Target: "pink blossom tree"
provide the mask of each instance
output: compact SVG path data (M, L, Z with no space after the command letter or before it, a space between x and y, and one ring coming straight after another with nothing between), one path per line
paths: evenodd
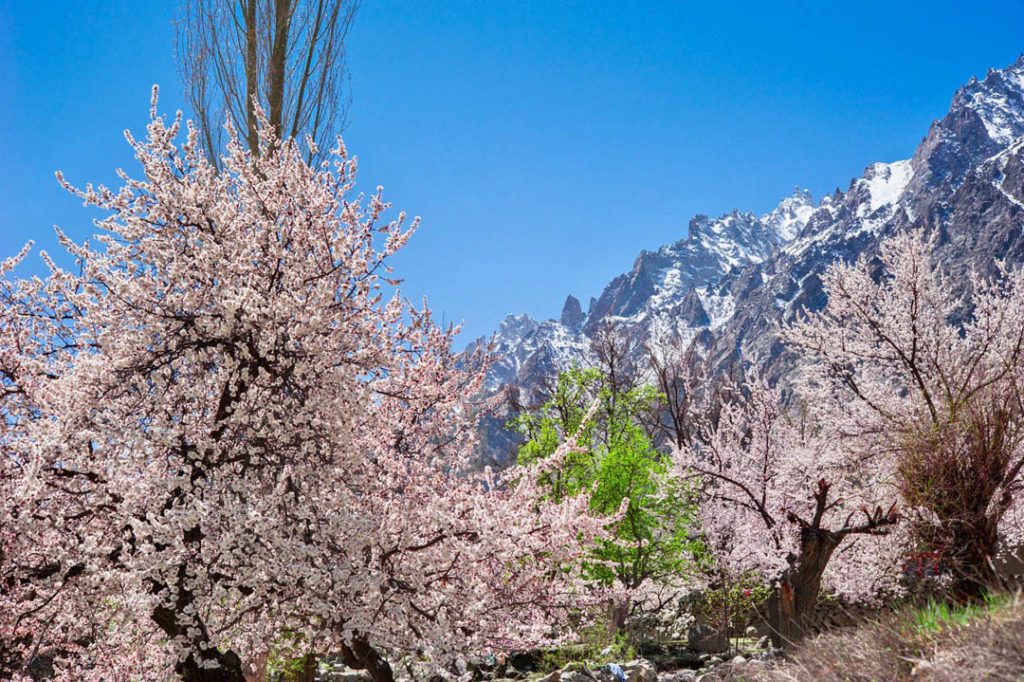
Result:
M955 283L941 271L934 255L938 237L905 232L883 242L878 260L862 257L852 264L836 263L822 277L828 303L821 312L803 317L783 332L784 339L805 358L804 389L811 403L829 414L838 440L848 442L877 458L889 459L918 541L941 554L941 563L954 572L956 592L973 597L994 580L993 559L1001 541L1019 542L1022 530L1014 507L1019 505L1024 447L1024 273L996 264L996 278L974 275Z
M454 330L437 328L426 309L411 307L391 288L389 258L406 244L416 224L387 219L380 191L368 197L352 194L356 165L340 144L328 161L310 168L294 140L277 141L264 122L256 156L234 134L219 171L204 155L192 126L180 145L181 115L170 123L156 114L155 98L146 140L130 139L143 172L116 190L90 186L73 192L104 213L94 243L77 244L60 235L75 267L63 269L45 255L49 276L20 280L12 273L29 249L0 265L0 411L0 675L27 676L51 666L61 679L159 679L172 672L189 681L241 681L271 646L298 654L334 650L378 680L391 680L395 663L442 675L458 670L485 652L535 644L558 633L570 606L583 597L575 571L606 521L592 517L580 499L538 502L538 468L513 469L502 481L461 475L474 437L471 397L481 380L479 355L461 369L451 348Z
M705 485L701 514L709 548L722 569L736 574L754 572L775 587L769 619L777 646L803 637L825 580L837 591L858 598L876 595L894 575L884 567L885 559L873 537L887 534L899 518L890 491L884 486L885 472L872 460L834 446L825 433L802 414L785 409L779 393L753 377L745 386L728 388L716 426L706 427L700 441L677 450L676 463L680 477L702 479Z

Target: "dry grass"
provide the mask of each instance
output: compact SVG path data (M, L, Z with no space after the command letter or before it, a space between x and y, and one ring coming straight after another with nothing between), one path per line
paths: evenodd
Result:
M793 652L788 661L762 667L747 665L718 671L706 679L763 681L880 682L911 680L926 680L930 682L1024 681L1024 599L1019 595L996 598L985 605L966 608L934 604L916 608L904 608L873 623L820 635L809 640Z

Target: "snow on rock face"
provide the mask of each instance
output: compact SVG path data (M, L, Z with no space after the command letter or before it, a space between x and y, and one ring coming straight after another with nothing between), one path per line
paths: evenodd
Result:
M1014 65L1002 70L991 69L983 80L972 79L958 94L959 103L975 111L981 119L990 138L1001 146L1009 145L1012 141L1024 133L1024 54Z
M729 294L715 294L705 290L698 290L700 297L709 319L708 329L714 330L719 328L730 319L735 311L735 298Z
M913 176L913 170L910 160L904 160L891 163L877 163L869 166L863 178L858 181L867 191L870 197L869 204L869 212L873 213L885 206L897 203Z
M591 336L603 321L611 320L642 333L651 325L667 318L687 327L716 329L727 321L736 305L730 294L710 294L710 287L727 273L742 270L749 265L763 262L802 230L815 210L810 193L800 188L761 218L750 212L735 211L715 219L699 214L690 221L687 237L653 251L644 251L636 258L632 271L619 276L607 286L599 299L592 301L585 314L577 298L568 296L559 319L539 322L528 315L509 315L501 323L494 340L497 357L488 376L488 390L495 390L505 383L528 385L542 378L538 373L560 371L588 359Z
M793 240L807 224L816 209L813 203L812 195L808 190L797 187L792 195L783 200L775 209L761 217L761 222L778 236L780 242L788 242Z
M871 164L847 190L824 196L816 206L808 190L798 189L764 215L735 211L715 219L699 214L690 221L687 237L652 251L641 252L630 271L614 278L584 314L576 299L567 300L560 320L538 322L527 316L508 316L496 336L499 357L487 382L491 391L507 382L528 389L574 363L585 364L590 358L590 340L604 321L613 320L640 339L656 327L664 324L706 344L710 362L726 366L740 358L767 368L780 354L774 331L779 323L803 308L823 305L820 272L837 259L850 260L877 247L879 239L895 231L926 225L962 235L957 243L984 249L998 244L999 254L1024 262L1024 241L1021 230L1024 203L1024 56L1013 65L969 82L957 92L946 115L934 123L910 160ZM980 267L993 259L974 254L968 264Z

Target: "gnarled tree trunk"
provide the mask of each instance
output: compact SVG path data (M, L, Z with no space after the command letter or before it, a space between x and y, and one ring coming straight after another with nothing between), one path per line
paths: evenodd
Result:
M242 662L233 651L221 652L211 647L202 651L201 659L194 653L190 653L186 659L175 666L175 671L183 682L246 682ZM180 634L181 627L178 623L176 612L164 607L157 607L152 614L153 619L164 632L173 637ZM199 664L215 660L217 667L206 667Z
M781 648L797 643L808 634L809 618L813 614L820 593L822 576L832 554L842 539L836 534L823 529L805 528L801 534L799 555L792 567L781 580L775 593L769 603L769 622L773 646Z

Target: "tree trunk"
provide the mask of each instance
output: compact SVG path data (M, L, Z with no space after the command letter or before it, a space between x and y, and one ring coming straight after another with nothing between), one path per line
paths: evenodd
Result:
M986 517L974 524L958 524L950 551L954 581L952 589L955 598L965 601L977 601L996 586L998 580L993 563L998 543L997 526Z
M292 7L290 0L274 0L274 27L272 43L268 67L269 84L268 89L268 121L274 128L277 135L283 139L285 135L282 125L284 110L284 86L286 74L286 61L290 28Z
M193 651L186 659L175 666L175 671L183 682L246 682L242 661L233 651L222 652L211 646L204 648L197 646L201 642L209 642L209 638L201 621L199 627L200 632L192 637ZM173 638L183 634L182 627L178 621L178 612L168 608L161 606L153 610L152 618L165 634ZM192 602L191 592L182 591L177 599L179 608ZM201 662L207 664L212 661L216 662L216 667L200 666Z
M233 651L221 652L212 648L208 648L202 652L202 662L216 661L217 667L211 668L200 666L200 662L195 653L191 653L186 659L175 666L175 671L183 682L246 682L241 660ZM171 632L164 625L169 621L173 623L176 617L170 610L159 607L154 611L153 618L169 636ZM177 631L176 622L171 629Z
M294 674L286 676L285 682L314 682L317 670L317 657L313 654L307 654L302 661L302 669Z
M266 651L251 658L247 663L245 667L245 676L246 682L269 682L267 674L267 666L269 655Z
M834 533L818 529L806 529L801 534L800 553L793 568L785 574L769 602L769 624L773 646L784 648L798 642L809 633L809 618L814 612L820 592L822 576L830 558L840 540Z
M611 599L609 602L609 633L613 638L619 633L624 630L628 619L630 608L630 603L626 600L621 600Z
M246 135L248 144L253 156L258 156L258 127L255 109L255 102L258 96L258 45L257 16L256 10L257 0L247 0L245 12L245 41L246 47L245 56L246 96L245 108L246 114Z
M356 670L366 670L375 682L394 682L393 672L387 660L371 646L366 638L362 636L356 636L348 647L343 645L341 651L342 657L347 666Z

